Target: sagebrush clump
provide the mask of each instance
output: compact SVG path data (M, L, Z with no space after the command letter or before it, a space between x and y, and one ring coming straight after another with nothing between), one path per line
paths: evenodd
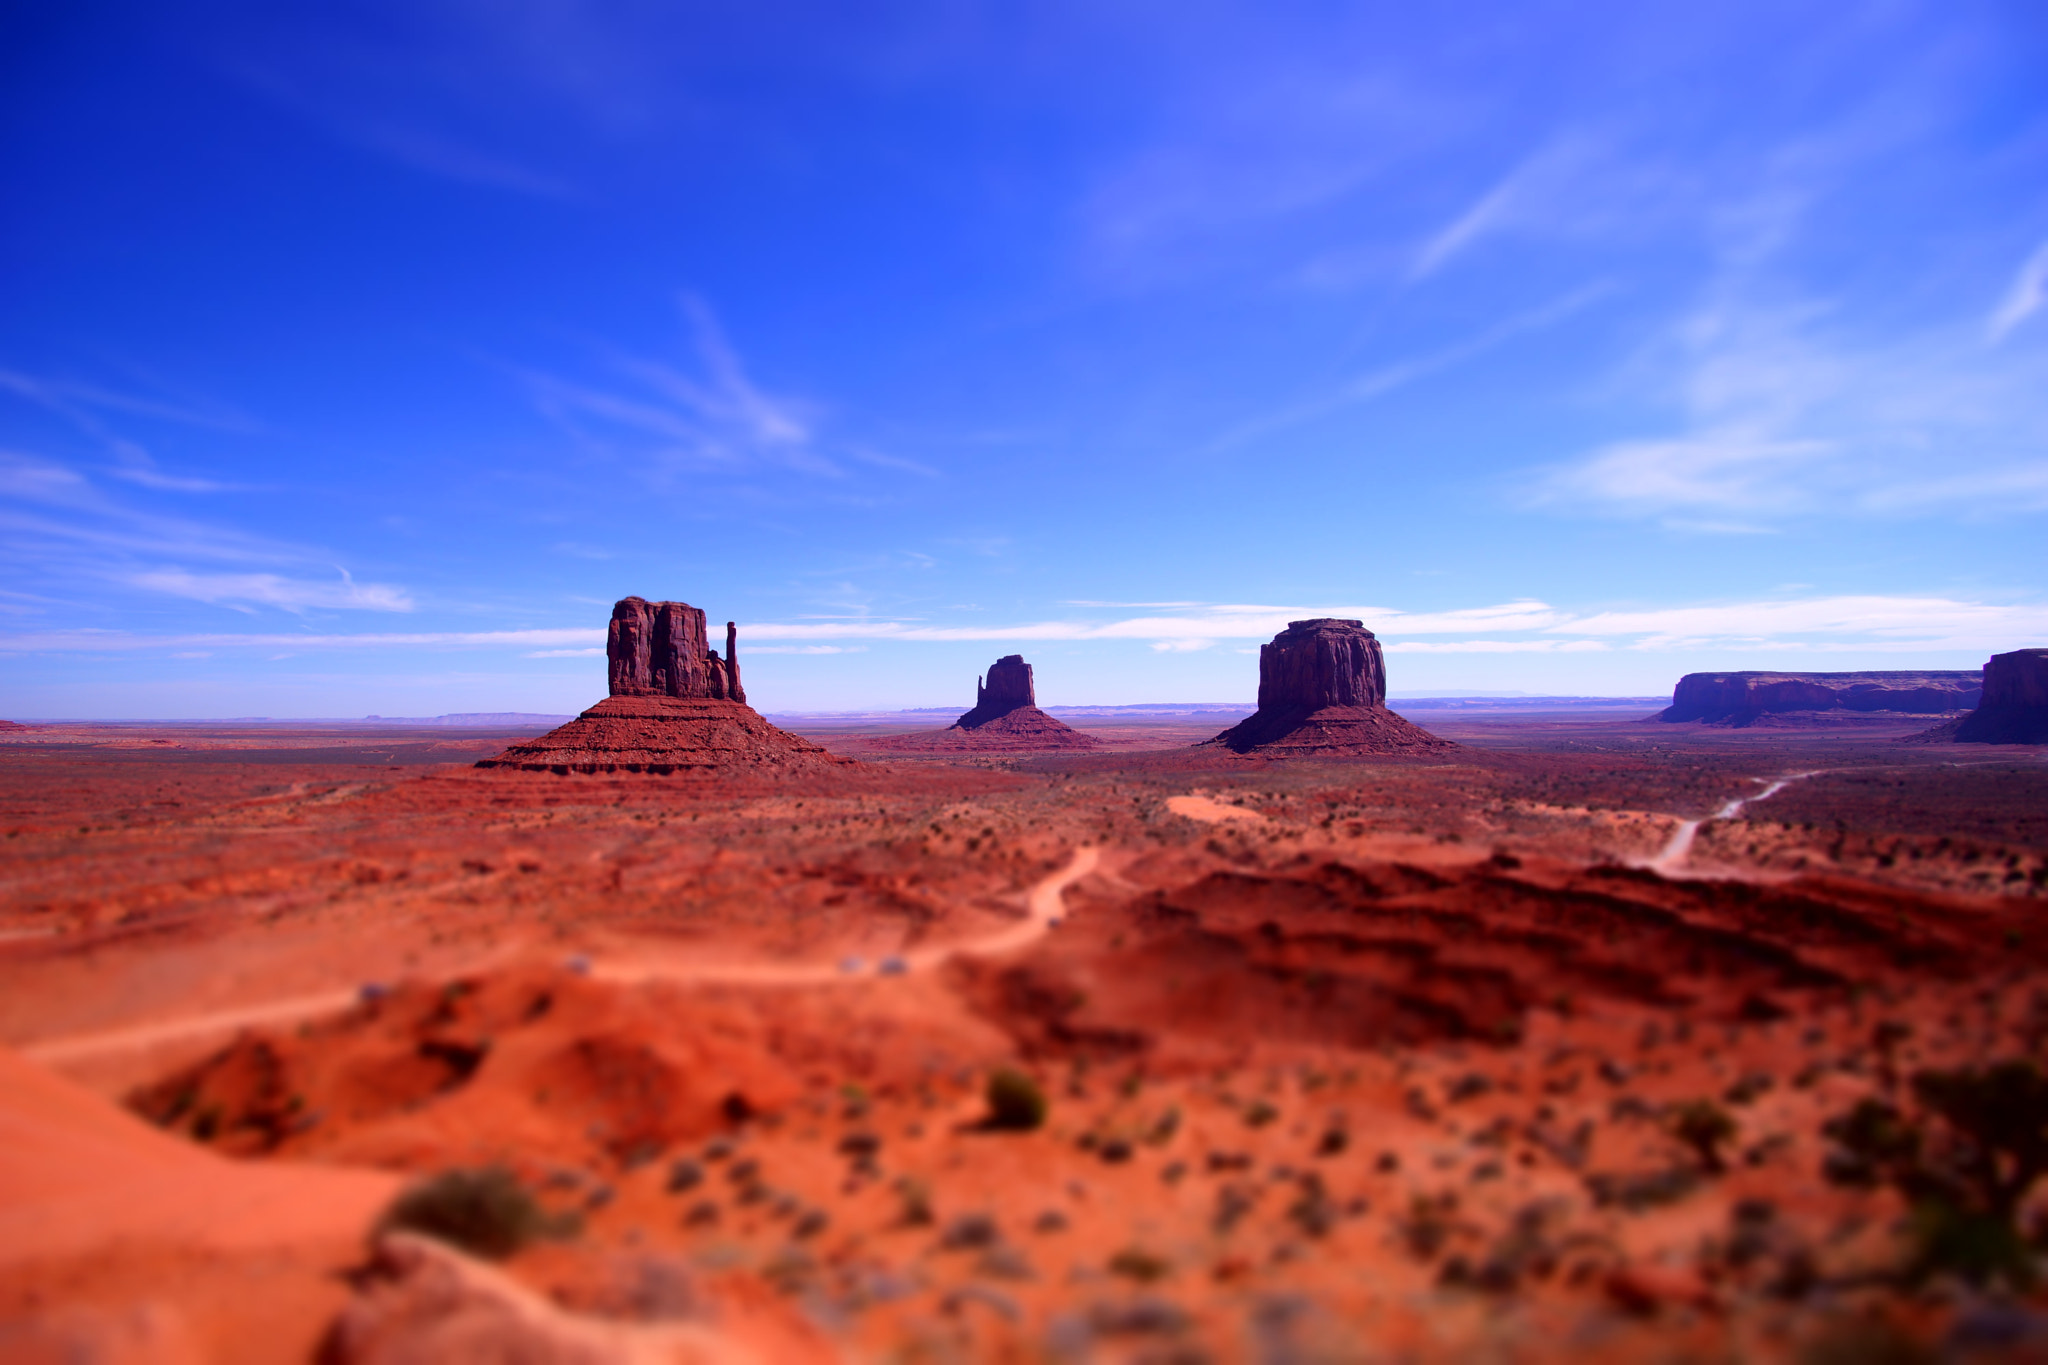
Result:
M509 1170L499 1166L445 1171L403 1191L380 1221L379 1231L402 1230L423 1234L487 1259L504 1259L540 1238L574 1232L574 1218L555 1218L545 1212Z
M1048 1103L1042 1089L1034 1078L1016 1068L1004 1067L991 1072L986 1085L986 1099L989 1112L985 1123L988 1128L1015 1131L1029 1131L1041 1126L1047 1114Z

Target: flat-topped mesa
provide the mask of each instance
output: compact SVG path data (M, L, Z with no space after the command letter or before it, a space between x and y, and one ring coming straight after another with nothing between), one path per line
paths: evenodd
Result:
M1208 742L1241 753L1256 751L1277 756L1323 756L1444 750L1456 748L1385 708L1386 678L1383 651L1375 635L1358 620L1319 618L1293 622L1260 650L1259 708L1254 715Z
M1672 703L1656 719L1673 723L1696 722L1737 727L1757 725L1855 722L1856 715L1937 715L1976 706L1983 689L1982 674L1970 670L1797 673L1759 671L1686 674L1675 686Z
M620 600L613 609L607 643L609 689L612 696L664 696L745 701L736 656L736 624L727 621L725 657L710 649L704 610L679 602L650 602L636 596Z
M2048 648L2034 647L1991 656L1983 671L1982 697L1975 709L1968 714L1915 738L1933 741L2004 744L2048 744Z
M629 597L618 602L612 612L607 641L609 695L565 725L477 764L481 768L573 773L643 772L659 774L732 770L808 771L851 763L774 726L746 705L738 667L736 624L727 622L725 656L709 648L704 611L686 604Z

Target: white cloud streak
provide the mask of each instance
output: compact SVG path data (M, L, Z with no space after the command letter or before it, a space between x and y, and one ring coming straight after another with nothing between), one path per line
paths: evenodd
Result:
M1427 277L1493 228L1505 217L1527 173L1527 163L1494 186L1459 216L1430 237L1421 247L1409 272L1410 280L1420 280Z
M2038 312L2048 300L2048 241L2043 241L2021 266L2007 292L1986 322L1987 339L1994 345L2001 343L2014 330Z
M1361 620L1386 639L1388 652L1417 654L1574 653L1622 649L1657 652L1711 649L1795 652L1997 652L2048 641L2048 601L1986 602L1935 596L1841 595L1573 613L1535 600L1440 612L1410 612L1378 607L1206 606L1172 614L1105 621L1040 621L1001 626L953 626L913 620L859 619L742 624L742 653L816 655L862 651L868 645L826 642L974 643L979 642L1133 642L1168 652L1204 649L1225 641L1270 639L1291 621L1326 616ZM533 658L596 657L603 652L604 630L581 627L478 632L139 635L113 631L57 631L0 636L0 651L87 653L167 649L289 648L295 651L404 648L524 650Z
M58 630L0 636L0 652L98 653L191 648L219 649L236 648L312 650L419 648L493 649L532 646L570 646L560 657L604 654L605 629L580 627L486 632L332 633L206 633L155 635L113 630Z
M1663 517L1682 529L1714 529L1714 519L1741 531L1803 515L1903 515L1964 509L1977 516L2048 509L2048 388L2026 358L1983 349L1960 325L1874 342L1852 338L1822 306L1774 303L1738 283L1684 316L1666 334L1649 388L1663 387L1680 411L1676 431L1609 442L1539 477L1533 501L1629 515Z
M214 480L165 474L144 445L113 428L102 414L107 412L180 425L235 432L247 432L254 425L243 415L222 409L175 403L113 391L100 386L47 378L0 368L0 393L8 393L56 414L114 458L116 465L107 472L115 477L160 491L199 493L229 491L234 486Z
M693 364L688 367L624 354L611 357L613 369L639 386L623 392L538 371L520 371L538 410L584 446L635 462L657 479L684 473L708 471L741 472L778 468L826 477L845 477L844 466L822 451L804 403L772 393L754 381L708 305L689 295L680 302L690 333ZM864 450L853 457L868 465L928 469Z
M271 606L299 613L310 608L324 608L407 612L413 610L413 601L404 589L389 584L356 583L345 570L337 570L339 580L331 583L290 579L274 574L196 574L181 570L161 570L133 575L128 581L139 587L168 595L214 604L251 604Z
M319 565L322 557L307 549L188 519L138 510L111 497L83 473L57 462L17 452L0 451L0 567L15 576L99 588L110 582L178 598L241 609L271 607L301 613L315 609L411 611L411 594L395 584L355 581L346 568Z
M1382 366L1356 376L1321 395L1239 424L1213 440L1207 448L1214 451L1375 399L1477 357L1521 335L1550 327L1577 313L1607 293L1610 287L1603 282L1585 286L1539 307L1511 315L1466 340L1440 350Z

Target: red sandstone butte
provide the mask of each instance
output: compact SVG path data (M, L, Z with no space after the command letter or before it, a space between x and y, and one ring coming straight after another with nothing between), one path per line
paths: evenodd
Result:
M1077 731L1036 707L1033 668L1019 654L999 658L989 669L985 683L978 679L976 705L946 730L877 738L869 742L873 748L906 751L1017 752L1099 748L1098 738Z
M1428 753L1458 748L1386 709L1384 656L1376 637L1357 620L1322 618L1294 622L1261 649L1259 708L1251 717L1203 744L1275 757L1334 757L1395 753Z
M1973 712L1915 738L1937 742L2012 744L2048 744L2048 648L2034 647L1991 656L1984 668L1982 698Z
M609 696L563 726L475 765L480 768L573 773L643 772L661 774L741 768L796 771L827 768L852 763L771 724L746 704L737 662L737 625L727 622L725 656L708 648L704 611L681 602L652 602L630 596L614 605L607 641Z

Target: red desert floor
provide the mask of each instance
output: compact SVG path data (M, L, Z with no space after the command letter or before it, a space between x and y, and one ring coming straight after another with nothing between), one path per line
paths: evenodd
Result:
M1891 1105L1926 1170L1985 1189L1930 1077L2040 1060L2048 1032L2048 773L2041 749L1900 745L1905 729L1730 731L1619 720L1459 720L1430 726L1464 747L1430 759L1304 763L1187 754L1171 727L1120 729L1095 753L886 758L857 736L812 735L867 762L810 778L568 777L469 768L514 737L473 731L49 726L0 736L0 1066L0 1359L289 1361L451 1358L505 1332L552 1343L544 1360L1162 1361L2043 1359L2048 1305L2001 1242L1941 1242L1909 1177L1845 1184L1841 1118L1865 1100ZM494 1261L377 1231L398 1192L439 1172L504 1167L546 1215L542 1230ZM1034 1129L990 1125L987 1082L1002 1067L1026 1072L1047 1103ZM2024 1180L2005 1224L2037 1239L2048 1207ZM2012 1178L2031 1148L1988 1157Z

